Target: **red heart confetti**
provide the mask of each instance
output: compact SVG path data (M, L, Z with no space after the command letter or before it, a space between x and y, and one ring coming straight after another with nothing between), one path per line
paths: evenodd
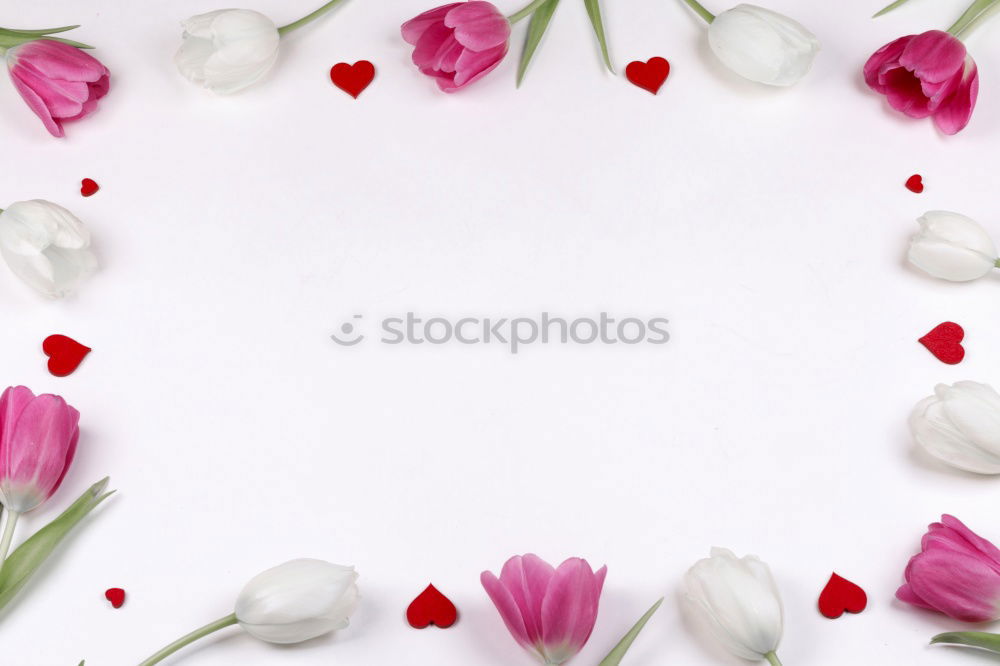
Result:
M87 347L64 335L51 335L44 340L42 347L45 354L49 356L48 369L51 374L58 377L64 377L73 373L84 359L92 350Z
M956 323L944 321L918 340L937 358L944 363L952 365L960 363L965 357L965 350L961 343L965 336L964 329Z
M922 176L919 174L914 174L908 178L905 184L906 188L915 193L922 193L924 190L924 185L922 181Z
M105 591L105 598L111 603L112 607L116 609L121 608L125 601L126 594L124 590L120 588L110 588Z
M407 621L413 628L423 629L432 624L443 629L451 627L457 620L457 609L452 602L431 584L408 606L406 613Z
M656 95L670 74L670 63L662 57L654 57L645 62L635 60L627 65L625 73L628 80L635 85Z
M95 194L100 188L99 184L95 181L89 178L84 178L81 182L81 187L80 191L82 196L89 197Z
M844 612L855 613L860 613L867 608L867 595L863 589L854 583L833 573L827 584L820 595L818 605L822 615L831 619L839 618Z
M335 86L346 92L356 99L370 84L373 80L375 75L375 66L367 60L359 60L352 65L347 63L339 63L333 66L330 71L330 77Z

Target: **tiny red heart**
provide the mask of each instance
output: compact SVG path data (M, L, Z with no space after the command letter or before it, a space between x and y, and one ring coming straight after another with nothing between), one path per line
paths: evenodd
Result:
M822 615L831 619L839 618L844 612L857 613L864 611L867 606L867 595L863 589L854 583L833 573L819 598L819 609Z
M95 181L89 178L84 178L81 182L81 194L85 197L89 197L96 193L100 188L99 184Z
M105 597L116 610L124 604L126 595L125 591L120 588L111 588L105 591Z
M965 336L964 329L958 324L951 322L943 322L919 339L920 343L924 345L936 358L944 363L952 365L960 363L964 358L966 352L961 343Z
M924 185L922 181L922 176L919 174L914 174L908 178L905 184L906 188L915 193L922 193L924 190Z
M48 369L51 374L58 377L64 377L73 373L84 359L92 350L87 347L64 335L51 335L44 340L42 345L43 351L49 358Z
M347 63L339 63L333 66L330 71L330 77L334 85L356 98L368 87L375 77L375 66L367 60L359 60L352 65Z
M654 57L646 61L633 61L627 65L625 73L628 80L635 85L656 95L670 74L670 63L662 57Z
M450 627L457 621L457 610L454 604L433 585L429 585L409 606L406 613L408 623L414 628L423 629L432 624L442 629Z

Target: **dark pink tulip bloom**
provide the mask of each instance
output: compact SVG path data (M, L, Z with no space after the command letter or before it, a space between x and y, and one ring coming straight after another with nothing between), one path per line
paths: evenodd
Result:
M99 61L80 49L63 43L43 39L18 45L6 51L6 59L12 81L22 97L52 135L58 137L64 137L63 122L85 118L97 109L98 101L108 93L110 86L110 71Z
M512 557L504 566L499 578L489 572L483 572L481 582L498 610L507 628L520 645L538 657L542 663L549 665L562 664L578 653L588 641L596 622L600 598L607 570L605 566L595 573L585 559L569 558L556 569L537 556L530 555Z
M0 499L5 509L14 514L19 514L35 508L54 494L62 482L74 457L79 436L79 412L58 396L47 394L35 396L30 389L21 386L7 388L0 398Z
M885 95L893 108L911 117L918 118L932 117L938 128L947 135L956 134L968 124L977 101L979 83L977 66L961 40L944 31L932 30L921 34L906 36L889 43L873 54L864 67L865 82L875 91Z
M1000 619L1000 551L990 542L978 536L957 519L945 514L940 523L932 524L922 540L922 551L911 559L905 571L906 583L897 590L896 597L902 601L947 615L955 619L968 622L982 622Z
M480 79L499 65L508 51L511 28L509 21L493 4L479 0L445 5L428 11L404 23L401 30L404 40L415 47L411 58L422 73L435 79L440 89L446 92L454 92Z

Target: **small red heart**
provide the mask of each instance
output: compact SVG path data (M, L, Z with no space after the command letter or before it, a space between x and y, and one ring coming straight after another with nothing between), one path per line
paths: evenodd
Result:
M375 66L367 60L359 60L352 65L347 63L339 63L333 66L330 71L330 77L334 85L356 98L366 89L373 80L375 75Z
M914 174L908 178L905 184L906 188L915 193L922 193L924 190L924 185L922 181L922 176L919 174Z
M958 324L951 322L944 322L933 329L919 340L936 358L944 363L952 365L960 363L964 358L966 352L961 343L965 336L964 329Z
M105 597L116 610L124 604L126 595L125 591L120 588L111 588L105 591Z
M631 83L656 95L670 73L670 63L662 57L654 57L645 62L635 60L626 66L626 77Z
M861 587L833 573L819 598L819 609L822 615L831 619L839 618L844 612L857 613L864 611L867 606L867 595Z
M406 613L408 623L414 628L423 629L433 624L442 629L450 627L457 621L457 609L453 603L432 585L429 585L409 606Z
M96 193L100 188L99 184L95 181L89 178L84 178L81 182L81 194L85 197L89 197Z
M44 340L42 345L43 351L49 357L48 369L51 374L58 377L64 377L73 373L91 350L91 348L87 347L64 335L51 335Z

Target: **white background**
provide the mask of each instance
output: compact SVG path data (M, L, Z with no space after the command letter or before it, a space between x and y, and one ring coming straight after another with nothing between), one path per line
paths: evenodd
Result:
M0 88L0 140L5 164L0 203L39 197L66 204L91 226L103 269L73 300L45 303L0 270L0 382L63 394L83 415L79 457L58 496L23 522L22 536L44 524L92 482L109 473L119 493L86 523L0 619L3 663L30 666L131 664L193 627L228 613L243 582L264 568L304 555L359 566L364 602L349 630L290 649L264 645L231 628L168 662L185 664L528 665L479 585L479 573L529 550L555 562L576 554L610 570L597 629L577 664L596 664L657 596L669 599L628 657L627 665L740 663L715 651L684 628L676 598L680 576L714 544L759 555L772 566L786 603L787 629L780 653L786 665L992 663L989 656L925 647L929 636L960 624L892 601L926 524L950 511L989 538L1000 540L998 480L957 474L915 455L905 424L909 409L940 381L999 381L1000 278L957 286L928 279L903 264L906 243L923 211L943 207L974 216L1000 239L995 156L1000 137L1000 25L988 26L969 41L983 74L981 102L968 131L951 138L894 114L861 83L860 68L870 52L894 37L952 23L964 2L915 2L879 22L868 19L880 2L769 1L817 31L825 46L811 76L794 90L773 90L740 81L713 62L700 21L675 0L622 0L604 4L615 65L659 55L672 61L672 77L655 97L602 70L582 2L563 2L519 92L513 85L524 25L504 66L473 87L449 97L413 69L397 26L429 5L423 0L352 0L325 20L286 39L279 64L262 86L222 99L187 84L171 65L183 17L219 7L213 0L23 2L0 13L0 25L28 28L73 23L113 72L113 89L94 118L67 126L68 139L52 140L7 84ZM611 315L670 318L672 341L664 346L535 346L514 357L500 347L337 347L327 337L356 312L375 319L408 311L447 316ZM431 581L454 599L463 616L451 630L413 631L402 618L406 605ZM866 587L872 601L865 614L829 621L815 610L817 596L833 570ZM74 376L49 376L40 342L51 333L66 333L95 349ZM937 362L916 339L946 319L966 327L968 358L955 368ZM364 58L379 68L374 84L356 101L329 84L330 65ZM313 9L312 2L257 0L255 7L284 24ZM102 596L110 585L128 590L127 606L113 611ZM78 194L81 177L95 178L103 189L89 200ZM902 186L917 171L928 188L918 197Z

